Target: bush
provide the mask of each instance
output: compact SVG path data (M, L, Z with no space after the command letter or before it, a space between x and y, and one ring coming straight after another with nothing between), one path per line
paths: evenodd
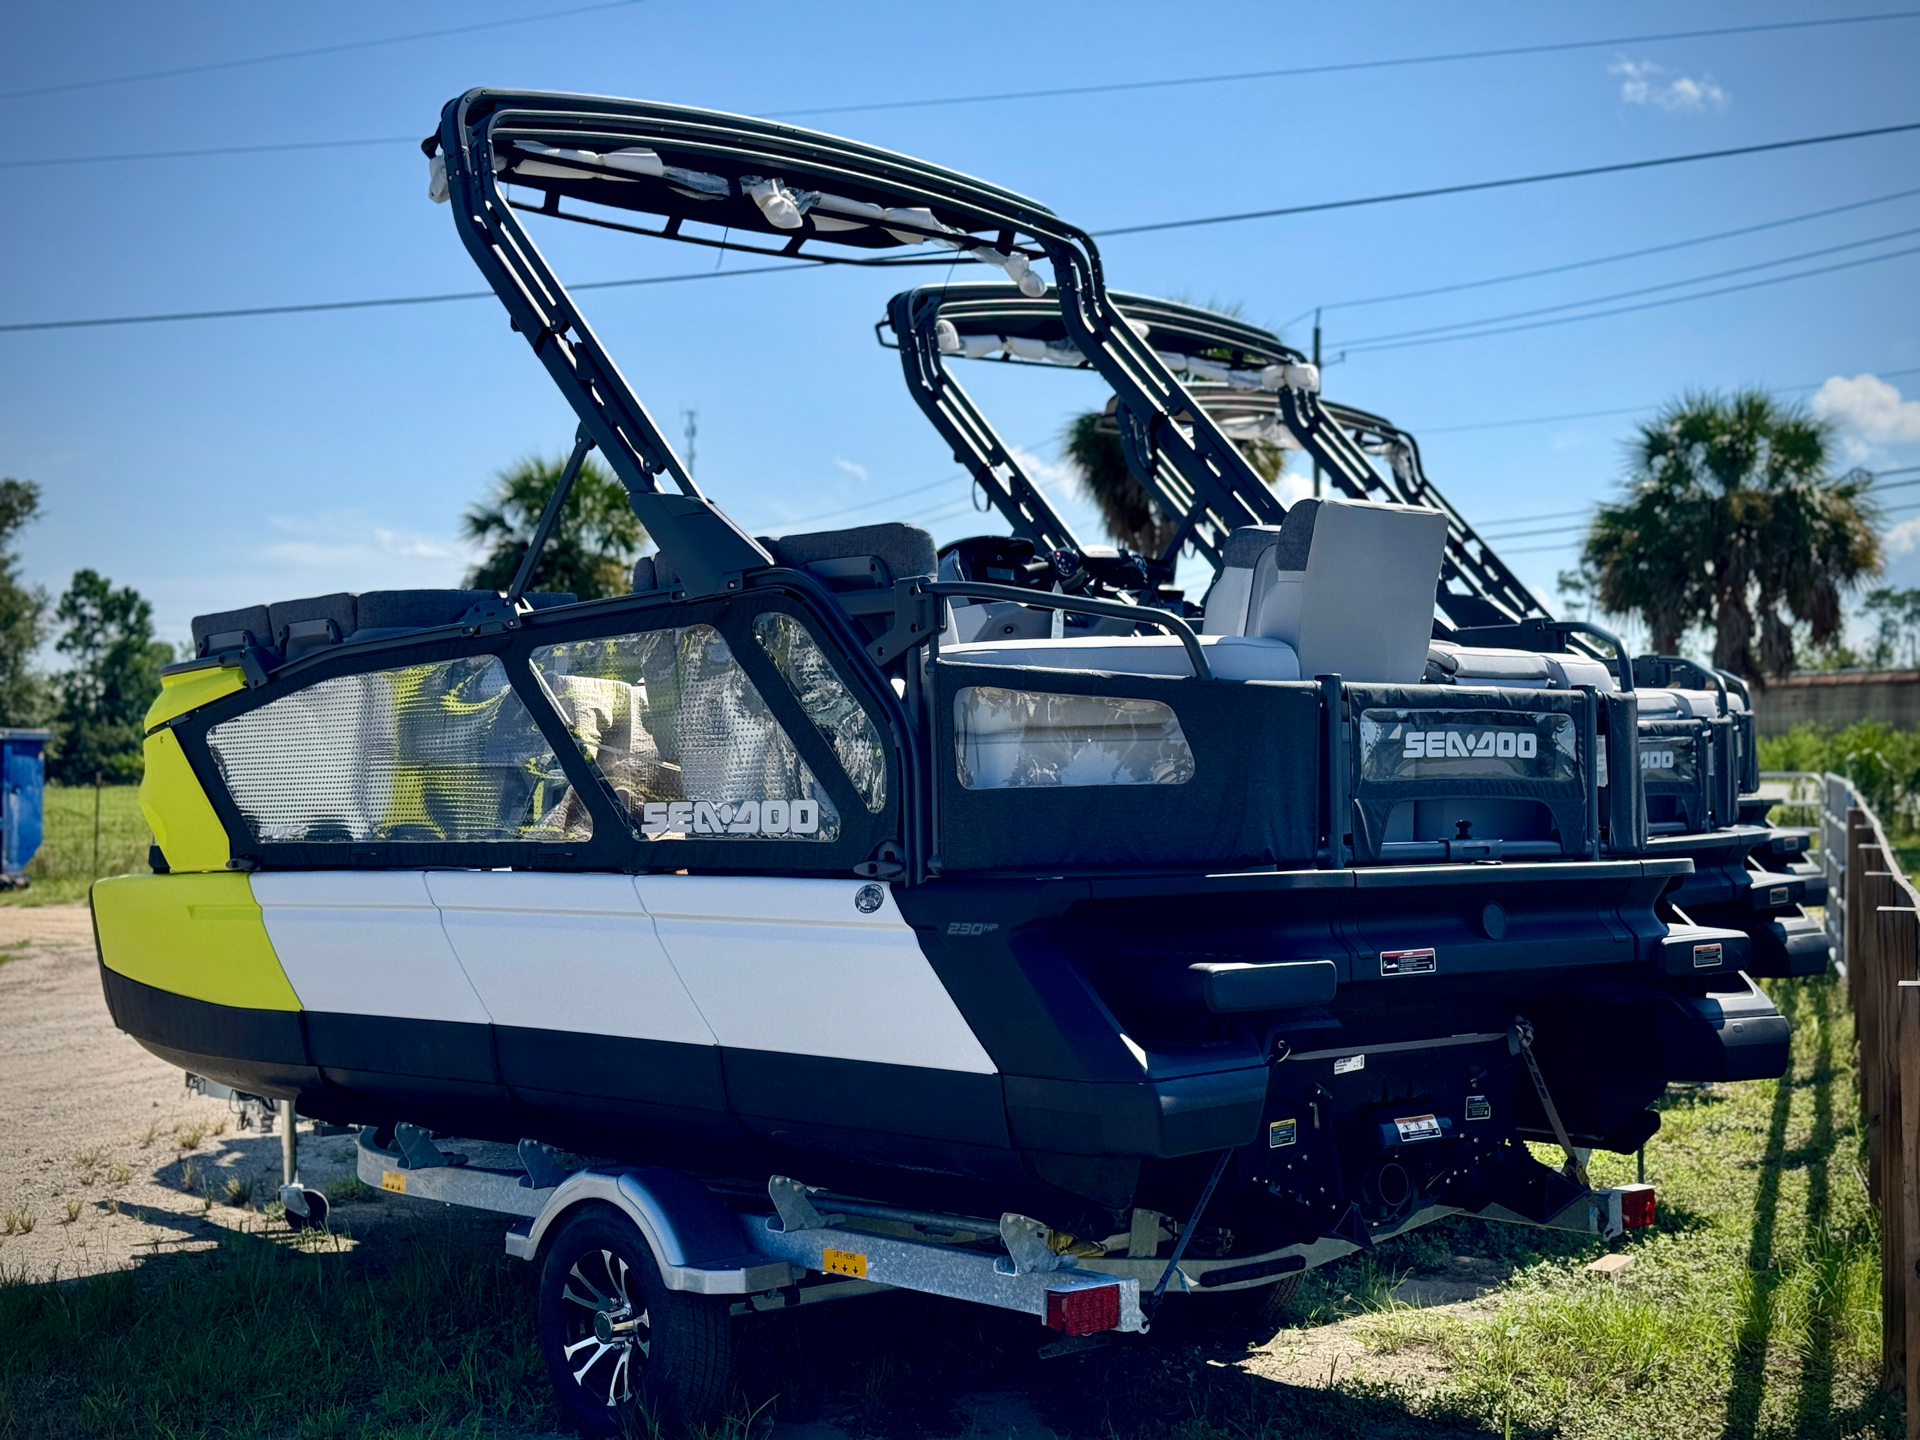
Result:
M1909 833L1920 830L1920 731L1903 731L1875 720L1863 720L1836 732L1812 722L1802 722L1786 734L1760 738L1757 746L1762 770L1794 770L1836 773L1845 776L1883 821Z

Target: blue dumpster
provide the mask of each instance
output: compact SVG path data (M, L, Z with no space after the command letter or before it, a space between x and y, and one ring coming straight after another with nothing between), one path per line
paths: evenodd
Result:
M19 888L27 883L24 871L41 844L43 831L44 747L51 733L46 730L0 728L0 884Z

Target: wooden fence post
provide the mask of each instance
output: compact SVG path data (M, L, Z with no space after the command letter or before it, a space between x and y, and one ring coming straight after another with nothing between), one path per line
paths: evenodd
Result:
M1920 1440L1920 1343L1914 1343L1920 1336L1920 980L1902 979L1897 985L1898 1037L1897 1087L1903 1092L1900 1141L1896 1166L1904 1245L1899 1260L1903 1340L1902 1375L1907 1403L1906 1433L1909 1440Z
M1920 1108L1920 1090L1910 1090L1903 1084L1906 1065L1901 1043L1915 1034L1903 1024L1904 980L1914 979L1915 957L1920 955L1920 913L1910 904L1880 905L1874 915L1872 946L1876 960L1874 1017L1876 1062L1880 1083L1877 1172L1869 1177L1879 1206L1882 1234L1883 1386L1892 1389L1904 1387L1908 1370L1909 1335L1908 1312L1914 1277L1909 1251L1915 1238L1908 1228L1906 1197L1912 1161L1905 1139L1913 1120L1904 1113L1908 1107ZM1912 893L1902 882L1888 887L1910 901Z
M1887 1090L1887 1067L1892 1058L1887 1026L1890 961L1889 940L1881 911L1909 903L1896 874L1883 869L1867 869L1857 873L1853 908L1859 912L1854 927L1859 943L1848 972L1855 992L1856 1037L1859 1045L1863 1132L1867 1140L1869 1185L1876 1198L1881 1194L1884 1122ZM1863 856L1871 863L1880 847L1862 846Z

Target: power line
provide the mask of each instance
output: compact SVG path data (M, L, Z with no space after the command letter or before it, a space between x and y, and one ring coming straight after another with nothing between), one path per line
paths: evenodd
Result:
M1688 239L1575 262L1413 291L1314 306L1289 320L1283 330L1317 310L1354 308L1458 292L1543 277L1630 260L1752 234L1887 203L1920 194L1920 187L1869 199Z
M1423 427L1416 432L1422 436L1474 431L1643 413L1656 407L1653 403L1627 407L1473 423L1449 426ZM1779 393L1790 394L1817 389L1824 381L1796 385L1766 387ZM1905 369L1872 372L1882 379L1900 378L1912 374L1920 374L1920 366Z
M1920 227L1910 227L1898 231L1691 277L1585 299L1472 320L1386 333L1345 342L1344 348L1360 348L1380 342L1478 328L1485 325L1578 309L1713 281L1865 247L1920 234Z
M478 290L411 296L151 314L84 319L0 324L0 333L91 328L137 324L176 322L408 306L493 298L495 291ZM779 272L819 269L805 262L744 268L731 271L704 271L671 275L579 283L568 288L575 291L600 290L744 276Z
M1644 160L1586 167L1342 200L1112 228L1090 232L1102 238L1272 218L1481 191L1798 148L1920 130L1919 122Z
M39 167L163 159L193 158L380 146L400 144L418 145L419 137L399 136L248 145L221 146L186 149L43 158L20 158L0 160L0 169Z
M1496 421L1437 427L1427 427L1418 432L1423 436L1456 433L1594 418L1599 418L1641 413L1652 407L1646 405L1636 406Z
M1409 67L1464 61L1514 57L1625 45L1870 23L1920 18L1920 11L1907 11L1552 43L1389 59L1380 59L1175 78L942 97L810 107L767 112L770 119L1082 96Z
M1847 25L1920 18L1920 10L1676 32L1334 64L1017 92L768 111L769 119L1133 91L1447 63L1687 39ZM634 3L640 0L613 0L609 3L447 30L208 64L1 94L5 99L293 59L549 19ZM0 161L0 169L215 156L389 144L418 144L418 136L182 149ZM1341 302L1352 306L1375 301Z
M784 519L777 522L782 526L806 526L864 511L885 504L890 504L935 489L951 485L964 475L963 471L931 482L861 501L826 512L796 519Z
M1565 550L1582 542L1577 538L1572 540L1522 548L1521 549L1504 552L1507 557Z
M152 80L213 72L420 41L563 18L638 4L642 0L601 0L597 3L531 15L374 39L347 42L259 56L220 61L1 92L0 100L43 96Z
M1580 315L1564 316L1474 331L1395 341L1361 347L1356 345L1345 347L1347 353L1368 353L1488 337L1626 314L1725 295L1888 261L1920 253L1920 245L1888 253L1696 293L1613 308Z
M1525 184L1570 177L1721 158L1919 130L1920 122L1899 125L1614 165L1336 201L1258 213L1280 215L1345 208ZM483 298L490 292L475 291L361 300L215 309L199 311L0 324L0 333L87 328L132 324L160 323L401 306ZM714 274L738 276L762 273L772 269L809 268L801 261L795 266L760 267L577 285L574 289L612 288L618 286L658 284L710 278ZM1106 235L1134 233L1144 230L1187 228L1255 217L1251 214L1182 221L1092 233Z

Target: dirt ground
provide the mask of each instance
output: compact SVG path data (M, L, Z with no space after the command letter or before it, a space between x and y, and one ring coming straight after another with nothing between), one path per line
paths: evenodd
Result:
M139 1256L211 1247L219 1228L257 1227L267 1223L257 1207L276 1198L282 1166L280 1136L242 1130L228 1103L188 1094L181 1071L154 1057L113 1026L102 995L88 910L83 904L0 909L0 1269L33 1280L68 1278L126 1267ZM314 1139L303 1124L300 1137L302 1179L320 1186L352 1171L352 1138ZM230 1205L230 1180L249 1186L249 1206Z
M278 1228L259 1208L276 1196L282 1167L279 1135L242 1130L228 1102L188 1094L181 1072L143 1050L113 1026L102 998L88 912L83 905L0 909L0 1229L0 1270L32 1281L57 1280L122 1268L152 1256L212 1248L221 1229ZM1312 1389L1354 1379L1420 1384L1423 1361L1418 1352L1372 1353L1347 1323L1283 1330L1251 1353L1241 1346L1197 1363L1238 1367L1259 1380ZM1488 1294L1506 1277L1501 1267L1461 1256L1452 1273L1406 1281L1394 1295L1403 1304L1445 1307L1470 1319L1491 1316L1498 1302ZM1025 1391L985 1389L957 1398L971 1435L1027 1440L1052 1434ZM321 1188L352 1173L353 1137L315 1138L304 1123L299 1136L302 1181ZM442 1208L383 1194L376 1203L347 1205L334 1212L349 1245L410 1210ZM838 1424L774 1424L775 1440L849 1440ZM231 1204L230 1180L246 1187L247 1204Z

